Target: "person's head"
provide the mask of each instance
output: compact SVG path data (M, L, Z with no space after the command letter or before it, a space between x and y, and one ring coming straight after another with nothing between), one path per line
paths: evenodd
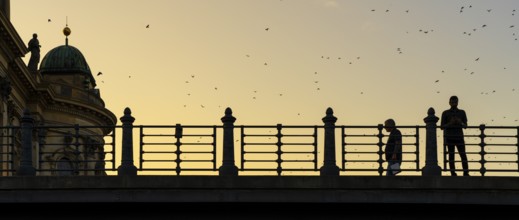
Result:
M33 35L33 38L37 38L37 34L35 32Z
M449 100L449 104L451 107L452 108L457 108L458 104L458 97L456 96L451 96Z
M384 123L384 127L387 132L391 132L396 126L396 124L394 120L392 119L387 119Z

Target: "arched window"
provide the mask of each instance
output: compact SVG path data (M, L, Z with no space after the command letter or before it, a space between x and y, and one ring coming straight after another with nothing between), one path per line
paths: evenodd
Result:
M57 175L60 176L73 176L74 174L74 169L71 162L68 158L62 158L56 163Z

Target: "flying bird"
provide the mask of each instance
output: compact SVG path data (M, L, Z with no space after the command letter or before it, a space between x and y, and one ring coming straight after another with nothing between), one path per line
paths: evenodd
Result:
M102 75L102 72L98 72L97 75L98 76Z
M479 57L474 60L476 61L480 60L479 59Z
M48 22L51 22L51 19L49 17Z
M146 25L146 28L149 28L150 25L148 25L150 24Z
M269 30L268 26L266 29L265 27L265 31L268 31Z

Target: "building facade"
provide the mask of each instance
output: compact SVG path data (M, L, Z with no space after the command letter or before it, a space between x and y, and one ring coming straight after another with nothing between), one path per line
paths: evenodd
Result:
M64 33L67 37L64 45L58 46L51 50L39 61L39 46L37 41L31 41L27 44L21 39L9 19L9 0L0 0L0 123L1 131L0 162L1 170L6 170L1 175L16 175L16 171L20 164L21 133L19 129L24 112L28 112L34 123L32 151L32 161L38 175L105 175L104 168L104 137L112 132L117 122L115 115L106 108L88 64L81 51L68 43L69 27L64 28ZM21 59L30 53L31 59L28 65Z

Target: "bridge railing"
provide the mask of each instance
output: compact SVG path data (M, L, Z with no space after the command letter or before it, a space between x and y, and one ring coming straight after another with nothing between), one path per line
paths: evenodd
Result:
M22 125L0 128L2 132L0 144L0 171L3 176L18 175L228 175L321 175L325 176L348 175L385 175L387 164L384 150L388 135L381 124L370 126L335 125L336 120L331 109L328 109L322 125L297 126L280 124L274 125L235 125L231 110L227 109L222 119L223 125L134 125L130 109L126 109L125 114L121 119L122 125L106 127L94 126L34 126L28 113L22 119ZM470 175L496 175L519 176L519 127L491 126L468 126L464 131ZM402 131L403 153L402 175L437 175L448 174L448 158L441 131L437 126L438 119L434 114L434 110L429 110L428 115L424 120L425 125L405 126L398 125L397 128ZM458 153L456 153L456 171L462 171Z

